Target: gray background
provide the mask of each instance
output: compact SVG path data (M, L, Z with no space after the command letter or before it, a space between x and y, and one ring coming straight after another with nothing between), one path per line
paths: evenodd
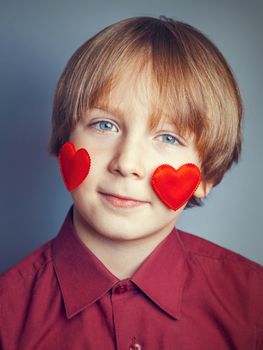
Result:
M0 189L0 217L1 221L0 244L0 271L4 270L18 261L40 245L56 235L71 203L71 197L64 187L55 158L48 156L47 149L50 131L50 118L53 95L57 80L71 54L89 37L107 25L127 17L142 15L158 16L163 15L187 22L195 26L209 36L221 50L232 67L239 82L245 105L244 142L241 160L225 177L220 185L214 189L207 199L204 207L185 211L177 227L213 241L263 264L263 244L261 199L263 198L262 181L263 120L262 115L262 77L263 47L262 1L165 0L101 1L31 1L9 1L0 3L0 26L1 43L0 66L0 114L1 118L0 137L1 154Z

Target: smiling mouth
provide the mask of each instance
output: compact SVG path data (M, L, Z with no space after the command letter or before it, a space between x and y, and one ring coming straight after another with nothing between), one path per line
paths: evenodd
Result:
M125 197L120 197L112 194L104 193L100 192L100 193L105 200L109 203L115 207L122 208L132 208L144 205L148 203L149 202L144 201L140 201L138 200Z

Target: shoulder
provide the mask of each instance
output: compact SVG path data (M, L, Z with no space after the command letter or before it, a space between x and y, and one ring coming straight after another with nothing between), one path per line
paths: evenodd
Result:
M258 263L254 261L249 259L242 255L229 249L223 247L206 239L203 238L188 232L177 229L180 238L188 255L192 257L196 257L208 261L216 261L222 264L226 264L230 267L232 264L236 269L238 265L245 270L250 270L263 275L263 267Z
M220 291L221 295L229 297L238 298L242 302L248 301L254 304L255 308L261 308L263 318L263 266L231 250L205 239L181 230L177 230L185 251L190 270L192 271L194 275L213 286L214 290Z
M184 248L192 278L196 278L204 284L208 285L213 292L222 302L231 304L231 308L236 308L241 313L243 309L243 317L251 316L251 318L255 319L258 326L263 330L263 266L231 250L192 234L177 229L181 241Z
M12 289L22 289L27 287L34 282L49 269L52 264L52 255L51 251L52 239L38 248L26 257L0 275L0 290L1 294Z

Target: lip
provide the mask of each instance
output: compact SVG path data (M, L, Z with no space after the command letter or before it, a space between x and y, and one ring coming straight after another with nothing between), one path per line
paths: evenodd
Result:
M145 204L148 203L148 202L135 199L134 198L126 197L123 196L110 193L106 193L100 192L100 193L105 200L115 207L124 208L132 208L140 206Z

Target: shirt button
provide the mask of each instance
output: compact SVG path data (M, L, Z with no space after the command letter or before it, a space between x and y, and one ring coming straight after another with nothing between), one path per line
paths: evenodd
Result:
M134 343L136 344L131 345L129 349L130 350L142 350L142 346L138 343Z
M115 293L120 294L125 293L127 290L127 286L125 285L120 285L116 287L115 292Z

